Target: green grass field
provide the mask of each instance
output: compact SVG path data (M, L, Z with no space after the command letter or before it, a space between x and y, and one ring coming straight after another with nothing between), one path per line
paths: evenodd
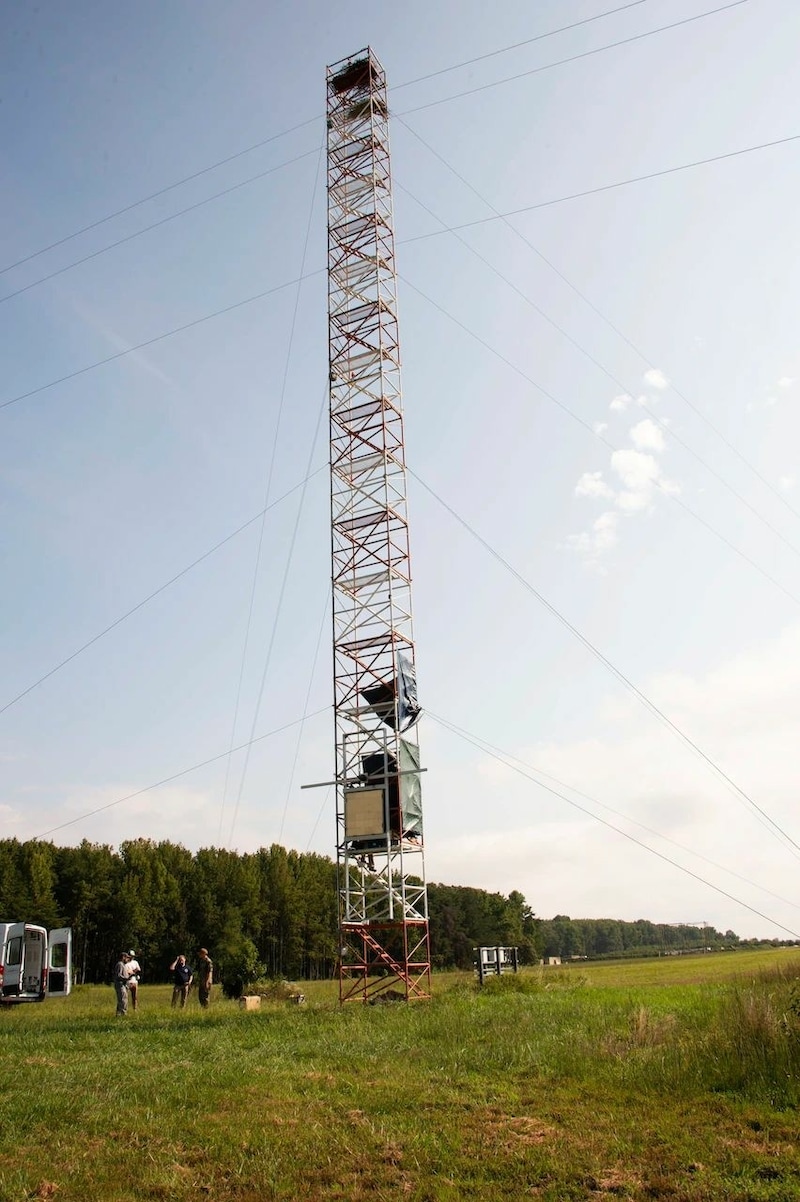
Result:
M789 1202L800 1197L800 948L527 971L476 991L469 975L435 976L431 1003L339 1007L333 983L304 984L305 1006L277 1003L247 1014L218 994L206 1013L192 1000L184 1012L170 1010L168 987L141 987L139 1012L117 1020L112 988L79 988L69 999L0 1010L0 1199L121 1200L209 1198L227 1202L269 1199L550 1199L624 1198L740 1202Z

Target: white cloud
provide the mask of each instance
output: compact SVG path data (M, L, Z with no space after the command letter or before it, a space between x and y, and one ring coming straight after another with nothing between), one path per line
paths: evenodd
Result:
M598 436L602 436L608 429L608 423L599 421L594 423L593 424L593 430Z
M764 406L768 408L775 406L777 402L777 398L773 395L766 397L764 402Z
M669 381L662 371L656 368L652 368L644 373L643 378L644 382L649 386L661 390L666 390L669 386Z
M644 510L651 504L651 492L623 490L617 494L615 503L620 510L625 513L630 514Z
M788 388L795 384L797 379L796 377L792 377L782 376L777 382L777 386L782 389Z
M21 812L6 804L0 804L0 821L6 834L10 836L12 832L22 828L23 816Z
M276 839L282 820L283 798L277 796L265 807L263 794L254 797L256 786L247 787L237 811L230 799L224 813L221 811L222 781L206 788L192 788L174 783L141 793L141 781L118 781L94 787L67 786L51 791L50 800L35 809L24 798L8 807L8 813L0 810L3 828L20 839L43 837L60 845L79 842L85 835L94 841L118 846L122 841L139 837L144 833L154 840L179 840L186 847L228 846L242 850L255 849L265 841L265 830L274 832L276 840L288 846L302 846L308 841L312 813L320 805L320 797L302 810L298 806L279 840Z
M622 394L613 398L609 406L610 410L616 412L624 411L631 403L633 399L629 394Z
M624 488L617 496L616 503L621 511L630 514L650 508L653 502L653 495L655 488L670 495L679 495L681 486L664 476L660 465L653 455L631 448L615 451L611 458L611 467L618 477Z
M783 491L787 492L793 490L796 483L796 477L792 475L784 475L778 478L778 482L779 488Z
M663 433L659 426L650 419L644 419L631 428L630 433L631 440L637 449L645 451L650 450L660 453L664 448L664 438Z
M650 490L662 471L654 456L632 448L626 448L614 452L611 457L611 467L626 488L635 492Z
M659 425L647 417L631 427L629 433L633 446L613 452L610 462L611 469L623 487L618 492L605 480L602 471L583 472L574 489L574 496L613 500L616 511L608 510L598 518L590 529L579 534L568 536L566 545L579 554L592 566L596 567L602 555L616 546L619 540L618 516L623 515L629 517L652 508L655 489L676 497L680 492L680 485L664 476L659 461L650 452L660 453L665 447L664 435ZM617 397L613 403L620 402L618 408L624 408L632 398Z
M66 786L63 796L53 798L51 803L38 809L34 828L23 806L18 807L15 816L26 828L25 838L45 837L59 843L79 840L86 832L88 823L93 841L117 844L126 839L135 838L145 828L149 837L157 840L174 838L175 816L180 815L181 842L200 846L205 842L219 842L217 835L220 807L218 797L207 791L173 785L142 791L142 785L129 781L90 787Z
M452 879L486 889L507 891L510 878L541 915L641 917L642 896L650 899L647 917L662 922L707 921L721 930L732 928L742 936L789 936L778 924L797 931L796 860L771 834L742 797L735 795L706 765L629 696L608 688L608 703L596 716L590 737L508 749L534 770L567 784L558 791L581 790L591 798L574 797L589 815L537 787L532 781L503 769L504 814L494 812L453 838L431 838L434 879ZM796 716L800 702L800 622L771 639L755 645L701 674L674 672L635 683L788 833L797 839L796 776ZM694 879L597 821L595 814L703 878ZM485 796L485 783L477 765L471 762L466 792ZM663 837L631 825L628 818L640 822ZM708 859L740 875L734 876L708 863ZM467 880L463 867L474 864Z
M570 535L567 539L567 545L578 553L590 564L596 565L601 556L613 548L618 543L618 514L610 510L601 514L593 523L589 531L585 531L577 535Z
M599 550L608 550L618 542L617 528L618 516L612 511L606 511L598 517L592 526L595 533L595 541Z
M576 496L605 498L609 499L614 496L614 492L604 480L600 471L583 473L576 485L574 490Z

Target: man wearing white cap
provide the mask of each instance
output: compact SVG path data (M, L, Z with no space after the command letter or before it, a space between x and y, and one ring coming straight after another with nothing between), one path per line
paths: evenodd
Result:
M129 953L129 959L127 964L128 978L128 989L132 1008L135 1012L137 1008L138 985L142 974L142 970L135 952L132 948Z

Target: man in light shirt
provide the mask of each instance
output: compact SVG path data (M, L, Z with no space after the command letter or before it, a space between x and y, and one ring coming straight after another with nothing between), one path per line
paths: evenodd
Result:
M133 1011L137 1010L138 986L142 973L141 967L136 956L135 950L131 949L127 965L128 977L128 990Z

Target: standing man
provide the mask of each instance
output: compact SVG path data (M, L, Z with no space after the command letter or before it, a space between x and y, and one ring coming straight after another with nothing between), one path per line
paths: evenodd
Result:
M213 964L206 949L202 947L199 951L198 974L198 1000L202 1008L207 1008L209 1004L213 981Z
M122 952L114 970L113 978L117 1001L116 1016L126 1016L128 1007L128 987L129 983L128 968L130 957L127 952Z
M138 986L142 972L141 967L136 957L135 951L131 949L127 966L128 974L128 988L132 1009L136 1012L138 1001Z
M171 1005L174 1009L180 998L180 1009L185 1007L193 977L192 968L187 964L185 954L179 954L169 967L173 974L173 991Z

